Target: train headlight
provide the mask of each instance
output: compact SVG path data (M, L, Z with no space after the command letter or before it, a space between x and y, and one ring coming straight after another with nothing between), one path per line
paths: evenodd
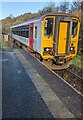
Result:
M71 52L73 49L74 51L74 47L70 47Z
M44 49L47 51L49 51L49 48Z
M70 47L70 52L73 54L75 54L75 47Z
M47 48L49 47L45 48L44 49L44 54L43 52L44 56L46 54L52 54L52 48L51 47Z

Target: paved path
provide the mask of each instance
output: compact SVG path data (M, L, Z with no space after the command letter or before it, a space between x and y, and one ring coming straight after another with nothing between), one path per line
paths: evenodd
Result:
M49 107L54 114L55 112L55 116L58 116L58 114L60 119L60 117L63 118L70 118L70 117L72 118L74 114L75 119L76 118L81 118L82 116L81 117L82 113L82 104L83 96L82 96L79 94L71 87L57 75L53 72L48 69L43 65L36 59L30 55L30 54L23 50L20 50L20 51L22 54L31 65L37 72L42 78L44 81L50 88L54 93L56 96L56 98L53 104L49 106ZM64 108L67 110L67 114L66 116L66 110L65 112L63 108ZM55 107L52 107L56 109L52 109L50 106L55 106ZM63 105L61 103L60 105L60 100L62 101ZM69 110L72 114L70 116ZM59 111L60 109L61 111L58 112L58 109L59 107ZM58 99L58 102L56 102L56 99ZM53 100L50 100L50 104L52 101ZM57 111L58 113L57 115L56 115ZM56 106L59 105L58 106L58 108ZM64 112L65 114L63 114ZM56 111L53 111L54 110Z
M3 105L2 103L3 111L3 118L51 118L53 117L48 109L48 108L43 100L40 95L38 91L35 87L29 76L27 74L21 63L19 61L15 53L13 52L3 52L3 61L2 74L3 82L2 80L3 88Z

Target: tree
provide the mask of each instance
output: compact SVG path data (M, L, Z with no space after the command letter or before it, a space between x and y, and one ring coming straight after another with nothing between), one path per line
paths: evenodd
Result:
M81 2L72 2L71 7L71 11L72 11L80 7L81 6Z
M67 13L71 10L69 10L70 3L68 2L61 2L60 5L57 10L59 12Z
M76 9L80 7L81 3L77 1L78 2L73 2L73 0L72 0L68 2L60 2L58 8L57 6L57 11L60 12L67 13Z
M55 4L52 2L51 1L48 5L41 10L40 9L38 13L41 15L47 14L48 13L52 13L56 12Z
M12 20L14 18L13 14L10 14L9 16Z

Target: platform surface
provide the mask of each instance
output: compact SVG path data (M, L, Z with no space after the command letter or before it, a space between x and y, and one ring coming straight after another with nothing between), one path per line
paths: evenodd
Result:
M41 97L38 91L35 87L30 78L27 74L25 70L19 61L15 53L13 52L5 52L4 50L2 57L3 57L2 72L2 87L3 93L2 102L3 100L2 109L2 113L3 118L42 118L52 118L52 116L45 103Z
M3 51L2 54L2 99L3 102L2 107L2 114L3 118L52 118L81 118L81 96L77 93L69 86L64 82L56 75L54 74L42 64L32 56L30 54L23 50L15 50L11 51Z

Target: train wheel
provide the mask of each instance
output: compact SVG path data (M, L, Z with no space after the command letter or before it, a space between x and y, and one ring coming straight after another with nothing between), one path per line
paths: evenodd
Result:
M40 61L43 62L43 60L41 56L40 57Z
M43 60L41 56L42 55L40 55L37 53L35 53L35 57L38 58L42 63Z
M53 59L52 60L52 67L55 63L56 66L57 62Z

